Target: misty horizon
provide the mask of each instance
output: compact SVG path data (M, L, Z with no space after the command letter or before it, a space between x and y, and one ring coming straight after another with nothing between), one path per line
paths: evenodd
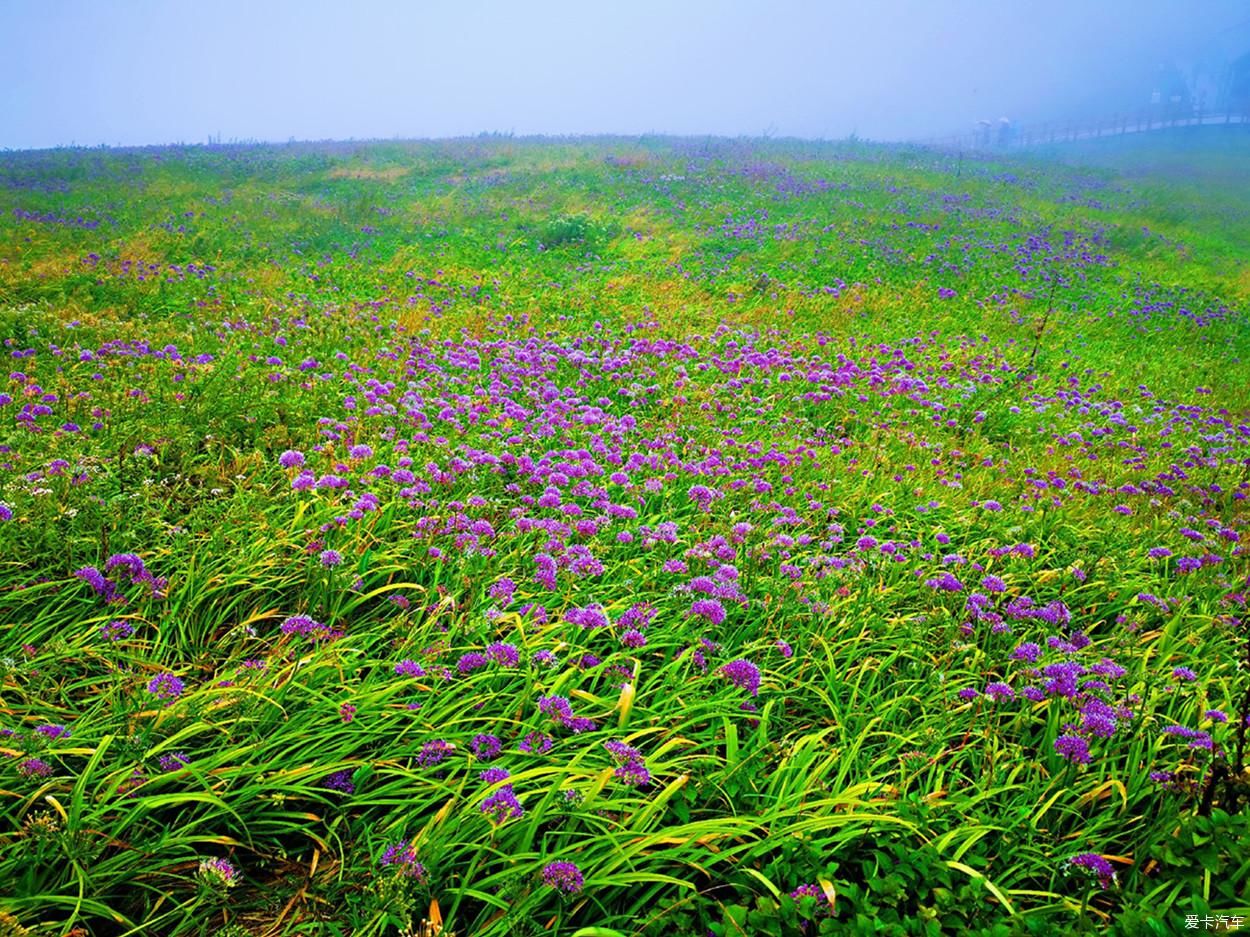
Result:
M1250 50L1250 21L1244 3L1110 2L1089 10L1076 2L997 5L972 0L926 3L892 0L867 10L793 1L769 4L694 2L668 8L658 1L593 12L563 0L525 10L496 1L426 9L378 0L346 7L323 2L250 5L231 0L208 12L185 2L96 5L74 0L59 5L13 2L0 11L0 102L6 118L0 129L0 149L38 149L63 146L135 146L213 142L435 139L492 133L521 136L668 135L760 136L897 141L968 131L980 121L1037 123L1144 108L1171 83L1183 82L1196 107L1217 108L1229 62Z

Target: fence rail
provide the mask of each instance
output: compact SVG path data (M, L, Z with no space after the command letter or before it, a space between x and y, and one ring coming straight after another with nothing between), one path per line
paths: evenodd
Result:
M1153 106L1133 111L1127 111L1095 120L1062 120L1024 126L1002 121L983 121L972 130L918 141L924 144L948 149L1012 149L1187 127L1250 124L1250 107L1212 112L1197 110L1183 112L1178 108Z

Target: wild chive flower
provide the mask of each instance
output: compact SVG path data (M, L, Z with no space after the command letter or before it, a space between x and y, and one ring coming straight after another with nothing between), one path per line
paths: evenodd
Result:
M237 884L240 878L240 874L230 862L223 858L207 858L200 861L197 873L198 878L207 885L224 888L228 888Z
M1113 867L1103 856L1093 853L1081 853L1064 861L1063 865L1065 874L1075 869L1089 877L1097 879L1101 888L1106 889L1116 882L1116 874Z
M4 502L0 502L0 522L10 521L14 517L13 512L9 505L5 504Z
M122 620L116 620L100 626L100 634L107 640L116 642L129 637L134 633L134 628L128 621Z
M358 444L351 447L348 451L349 458L353 460L363 460L372 457L373 451L371 447L365 444Z
M516 588L515 582L509 578L505 577L496 582L487 590L490 597L504 606L510 604L513 598Z
M962 583L952 574L948 572L943 572L938 576L925 580L924 585L929 588L941 591L958 592L964 588Z
M305 455L301 452L297 450L285 450L279 457L278 461L280 466L284 468L297 468L302 467L305 463Z
M1191 681L1196 680L1198 675L1191 669L1184 667L1177 667L1172 670L1172 675L1176 680Z
M162 673L152 678L147 685L147 691L160 699L172 702L181 696L185 689L185 683L172 673Z
M541 872L543 882L548 886L571 895L580 893L584 886L584 879L582 873L575 863L565 861L557 861L547 864Z
M427 877L427 872L424 866L416 858L415 846L411 845L408 840L401 840L393 844L387 846L379 860L379 865L386 867L392 867L397 874L424 883Z
M799 886L790 893L790 897L796 902L809 898L816 899L815 911L817 914L832 913L834 905L822 887L816 884L804 884ZM806 931L807 922L800 922L800 926Z
M493 824L498 825L505 823L508 819L518 819L524 816L524 809L517 799L511 785L505 785L483 801L479 809L483 813L487 815Z
M486 647L486 656L501 667L510 668L517 666L519 662L519 651L514 645L502 642L494 642Z
M424 676L427 672L417 662L411 659L404 659L395 665L394 669L395 675L406 677L417 677Z
M1014 698L1015 694L1013 690L1008 684L1001 682L992 682L986 686L985 692L985 696L995 701L1002 700L1010 700Z
M640 649L646 645L646 636L641 632L632 628L624 631L621 635L619 640L622 646L632 649Z
M71 735L71 730L67 727L63 725L53 724L48 724L36 727L35 732L51 740L62 738L69 738Z
M1041 649L1038 644L1031 642L1025 642L1016 647L1009 656L1013 659L1032 663L1037 661L1041 653Z
M541 732L536 731L527 734L518 746L519 750L525 753L534 754L543 754L549 751L553 745L553 740L548 736Z
M183 752L170 753L163 754L158 757L158 765L163 772L170 772L178 770L186 766L190 763L190 758Z
M53 772L51 765L39 758L31 758L23 761L18 764L17 769L20 774L25 777L32 777L45 778L50 776Z
M309 636L316 636L328 631L327 626L314 620L307 615L297 614L287 618L282 622L280 629L283 634L295 634Z
M73 575L89 584L97 595L110 602L120 599L117 593L116 586L95 567L91 566L86 566L75 571Z
M758 696L761 679L759 668L752 662L743 657L725 664L719 668L719 673L736 686L750 692L752 696Z
M489 761L499 755L502 749L502 742L498 737L490 734L476 734L470 742L470 748L473 753L474 757L482 761Z
M319 556L320 561L323 566L329 568L335 567L339 565L343 562L343 558L338 551L331 549L326 549L321 552Z
M992 574L984 577L981 581L981 585L987 592L998 593L1005 591L1006 587L1004 580L997 576Z
M485 655L478 652L469 652L462 655L458 660L456 666L457 671L462 675L466 675L487 665L489 661Z
M507 769L495 767L485 769L479 772L479 779L488 784L495 784L506 780L510 777L510 773Z
M455 750L455 745L445 740L434 740L423 745L416 759L418 765L428 767L440 764Z
M1089 751L1087 742L1079 736L1070 734L1058 736L1054 744L1055 751L1064 758L1076 764L1088 764L1092 760Z
M350 770L343 770L332 773L322 780L320 786L326 789L349 795L355 793L355 787Z
M701 616L715 626L721 625L725 621L726 613L722 603L715 599L700 599L693 602L688 615L693 616Z

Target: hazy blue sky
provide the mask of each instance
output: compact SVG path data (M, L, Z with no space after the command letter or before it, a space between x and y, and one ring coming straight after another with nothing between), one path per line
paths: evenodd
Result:
M449 136L491 131L533 133L655 132L901 138L969 128L978 118L1051 119L1082 111L1110 114L1128 101L1147 100L1153 71L1163 59L1218 60L1250 49L1249 0L758 0L529 0L465 0L430 2L384 0L0 0L0 147L201 142L207 138L280 140Z

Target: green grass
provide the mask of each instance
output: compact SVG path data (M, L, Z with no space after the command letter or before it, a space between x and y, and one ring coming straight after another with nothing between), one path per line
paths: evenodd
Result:
M1169 934L1191 914L1250 915L1245 762L1250 453L1245 197L1231 171L1247 154L1244 132L1088 142L1050 158L983 158L858 143L612 138L58 151L0 156L0 540L0 934L717 934ZM575 862L581 887L553 887L551 862ZM1079 855L1115 870L1114 883L1070 864Z

